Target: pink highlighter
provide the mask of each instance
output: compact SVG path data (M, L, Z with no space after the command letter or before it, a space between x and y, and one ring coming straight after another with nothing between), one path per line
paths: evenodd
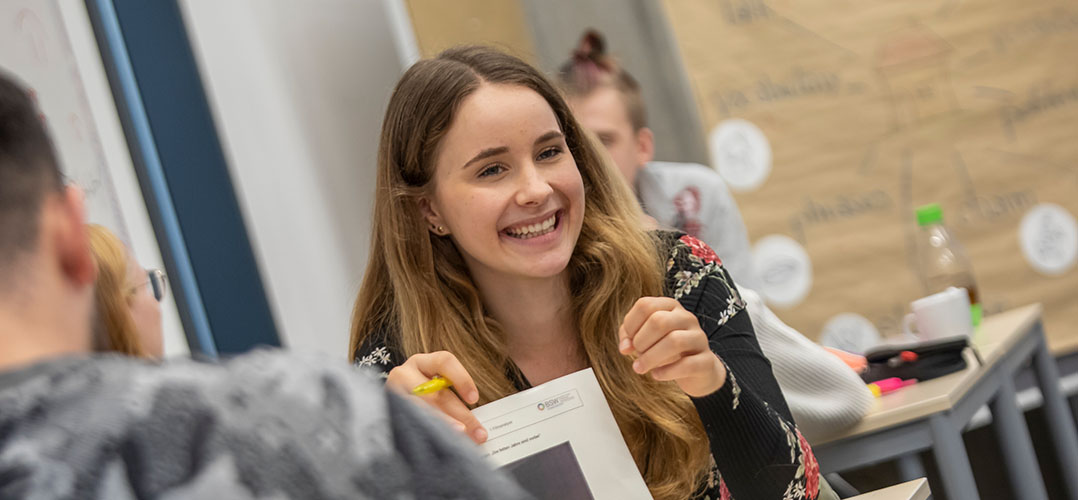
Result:
M893 392L901 388L917 383L916 379L903 380L896 377L892 377L867 384L867 386L874 396L879 397L884 394Z

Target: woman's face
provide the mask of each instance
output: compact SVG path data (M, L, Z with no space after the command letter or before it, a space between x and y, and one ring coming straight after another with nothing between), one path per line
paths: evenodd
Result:
M566 269L581 229L585 204L583 182L552 108L538 93L524 86L484 83L461 103L452 123L441 143L435 165L433 194L422 202L432 227L442 226L460 251L475 279L544 278L558 275Z
M161 358L163 354L163 344L160 305L154 296L147 272L136 261L130 251L127 251L126 289L130 291L127 298L129 309L139 336L140 343L146 353L155 358Z

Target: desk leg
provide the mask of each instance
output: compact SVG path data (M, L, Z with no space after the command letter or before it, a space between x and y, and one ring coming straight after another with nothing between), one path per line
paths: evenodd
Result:
M1023 417L1017 406L1013 380L1007 378L1002 383L994 400L990 403L993 419L993 424L1003 453L1003 457L1016 498L1048 500L1048 497L1027 427Z
M921 478L927 477L924 467L918 452L913 452L897 457L896 462L900 481L905 482Z
M1059 374L1055 359L1048 350L1043 334L1042 324L1038 323L1035 327L1041 340L1034 354L1034 368L1043 397L1043 404L1054 446L1067 489L1072 500L1078 500L1078 474L1073 472L1078 470L1078 432L1075 427L1075 422L1059 385Z
M940 470L940 477L948 500L979 500L979 496L971 467L961 434L961 429L957 428L942 415L932 415L929 420L933 441L933 452Z

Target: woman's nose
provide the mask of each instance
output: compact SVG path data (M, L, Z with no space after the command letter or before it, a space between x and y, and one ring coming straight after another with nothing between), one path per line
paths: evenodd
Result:
M530 164L521 170L521 176L520 185L516 195L517 203L523 206L533 206L542 205L553 192L553 188L540 170L534 164Z

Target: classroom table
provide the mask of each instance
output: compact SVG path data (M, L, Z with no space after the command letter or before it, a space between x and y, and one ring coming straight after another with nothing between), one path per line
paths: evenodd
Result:
M982 366L967 349L968 366L965 370L910 386L876 399L863 420L853 427L815 439L812 445L823 473L837 472L885 460L897 459L901 476L906 480L926 476L917 453L930 447L940 470L941 485L950 500L979 499L973 474L961 435L977 410L988 403L1002 451L1001 458L1015 491L1024 499L1047 500L1047 494L1024 418L1016 403L1014 379L1030 360L1043 396L1044 410L1058 460L1063 471L1069 499L1078 500L1078 454L1078 432L1070 410L1060 388L1058 369L1044 339L1041 304L1033 304L985 318L970 340L984 361Z
M867 493L846 499L847 500L927 500L931 495L927 479L921 478L886 488Z

